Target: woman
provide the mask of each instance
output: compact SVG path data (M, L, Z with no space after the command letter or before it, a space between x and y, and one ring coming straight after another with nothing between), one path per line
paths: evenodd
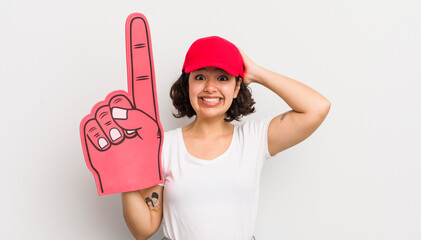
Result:
M127 225L136 239L146 239L155 233L164 218L164 232L167 239L177 240L200 239L236 239L243 240L254 239L253 232L257 213L259 182L261 170L267 159L309 137L320 125L327 115L330 108L330 102L320 94L307 86L294 80L270 71L256 64L233 44L222 38L214 36L199 39L192 44L186 55L182 74L172 87L170 95L178 112L175 117L196 116L193 122L184 127L165 132L162 154L162 160L165 183L143 190L122 194L124 214ZM275 117L234 125L229 122L254 111L254 102L247 87L251 83L259 83L273 91L285 101L292 109ZM148 204L153 196L157 199L155 204Z

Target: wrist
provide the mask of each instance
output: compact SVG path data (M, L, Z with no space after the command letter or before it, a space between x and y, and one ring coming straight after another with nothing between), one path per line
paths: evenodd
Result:
M254 70L253 71L251 75L251 82L255 82L256 83L261 84L263 85L265 77L265 75L270 71L265 68L261 66L257 65L256 65Z

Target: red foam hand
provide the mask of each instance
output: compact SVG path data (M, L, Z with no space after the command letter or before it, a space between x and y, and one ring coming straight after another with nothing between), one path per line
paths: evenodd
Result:
M126 51L128 82L128 92L122 91L116 91L109 94L104 101L97 103L92 109L91 113L82 120L80 126L81 141L86 163L95 178L98 194L102 195L132 191L147 188L163 182L161 166L162 128L160 123L156 93L154 68L150 35L148 23L144 15L139 13L133 13L126 19Z

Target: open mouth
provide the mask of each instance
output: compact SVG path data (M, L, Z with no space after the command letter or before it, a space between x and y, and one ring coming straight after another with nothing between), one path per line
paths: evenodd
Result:
M222 98L214 97L210 98L204 97L199 97L200 101L204 106L213 107L220 105L222 102Z
M220 101L222 99L220 98L201 98L202 101L207 102L212 102L216 103Z

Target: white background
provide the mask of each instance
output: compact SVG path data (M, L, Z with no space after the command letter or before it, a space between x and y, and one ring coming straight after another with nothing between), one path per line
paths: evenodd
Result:
M148 19L151 31L161 121L165 131L184 125L190 120L173 118L169 89L180 73L185 53L192 42L200 37L219 35L233 42L258 64L308 85L329 99L332 105L329 115L317 131L305 141L279 154L265 165L262 176L258 218L255 233L257 239L332 240L421 239L421 96L421 1L360 0L348 1L321 0L279 1L86 1L46 1L0 0L1 150L0 239L133 239L123 220L120 194L97 197L94 179L84 161L79 134L79 123L95 103L104 99L109 92L120 89L127 90L126 79L124 28L126 17L133 12L142 12ZM281 98L262 86L251 83L257 112L243 120L275 116L290 109ZM161 229L150 239L161 239L163 234Z

